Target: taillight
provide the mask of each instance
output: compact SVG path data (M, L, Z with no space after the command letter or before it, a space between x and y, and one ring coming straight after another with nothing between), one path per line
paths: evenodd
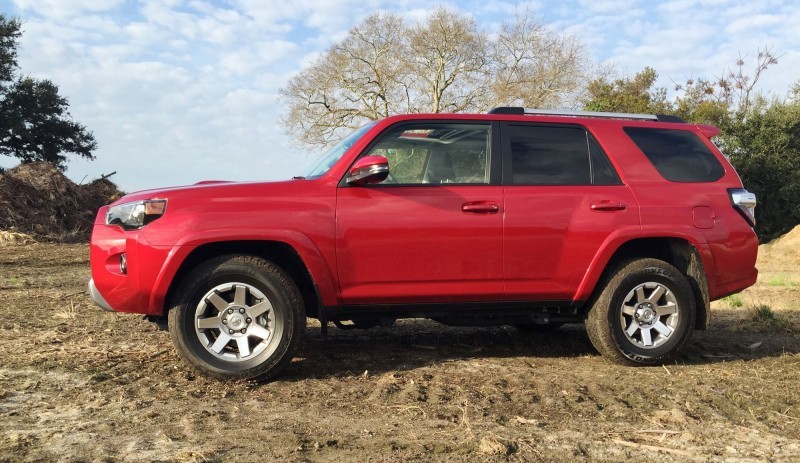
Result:
M754 228L756 221L753 213L757 203L756 195L744 189L728 189L732 204L737 210L747 221Z

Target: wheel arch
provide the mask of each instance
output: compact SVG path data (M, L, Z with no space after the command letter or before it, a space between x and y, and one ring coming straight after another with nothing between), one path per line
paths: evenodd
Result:
M213 258L225 255L250 255L260 257L273 263L282 269L294 281L301 293L307 316L317 317L321 299L319 292L311 273L300 255L293 247L286 243L278 241L243 240L221 241L207 243L197 247L183 260L171 280L164 299L164 314L173 303L174 292L186 276L201 263Z
M607 260L602 271L593 283L591 291L587 290L591 272L588 272L579 292L587 293L581 300L590 300L589 304L584 305L583 310L587 311L592 301L603 289L604 282L610 279L610 274L620 263L634 259L645 258L656 258L669 263L678 269L683 275L687 276L695 300L696 314L694 329L705 330L708 326L710 314L709 290L701 250L686 238L676 237L643 237L629 240L620 245Z

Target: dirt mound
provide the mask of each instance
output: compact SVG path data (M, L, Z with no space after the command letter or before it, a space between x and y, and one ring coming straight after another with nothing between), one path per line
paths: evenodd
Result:
M122 194L113 183L106 179L99 179L85 185L76 185L61 172L50 164L42 162L18 165L0 175L0 230L31 235L38 239L49 241L74 242L89 240L93 220L99 207L119 198Z
M778 238L770 243L771 252L789 255L800 255L800 224L790 231L779 238Z

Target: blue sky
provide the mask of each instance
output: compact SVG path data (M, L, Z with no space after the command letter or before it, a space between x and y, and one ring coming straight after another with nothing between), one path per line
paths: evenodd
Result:
M96 161L71 160L67 174L78 183L117 170L113 178L124 191L192 183L206 179L245 180L279 179L302 173L316 155L297 149L279 124L278 89L365 16L380 10L400 12L411 22L424 20L434 4L426 0L299 0L278 2L261 0L0 0L0 12L24 21L19 60L23 73L55 81L70 101L73 116L93 131L99 143ZM481 28L491 33L505 20L526 9L552 29L580 37L596 64L613 64L619 74L633 74L648 65L657 69L664 87L691 77L714 77L733 64L740 53L752 64L759 47L769 46L780 55L779 64L768 71L758 88L765 92L783 96L800 75L800 3L795 0L576 0L500 1L482 0L436 2L472 16ZM0 165L8 167L15 163L9 158L0 158Z

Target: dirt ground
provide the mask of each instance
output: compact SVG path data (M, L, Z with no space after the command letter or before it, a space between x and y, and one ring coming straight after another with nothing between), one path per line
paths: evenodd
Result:
M84 289L89 275L87 246L16 242L0 246L0 457L0 462L67 461L129 462L172 461L412 462L417 461L696 461L725 462L800 461L800 230L762 249L759 284L743 293L715 303L710 331L698 333L675 365L633 369L608 363L594 351L582 326L565 327L551 334L524 333L511 328L451 328L425 321L400 321L395 327L360 331L332 331L327 342L320 337L318 325L309 323L304 344L290 368L271 384L223 383L191 374L174 353L168 335L136 316L106 313L92 305Z

